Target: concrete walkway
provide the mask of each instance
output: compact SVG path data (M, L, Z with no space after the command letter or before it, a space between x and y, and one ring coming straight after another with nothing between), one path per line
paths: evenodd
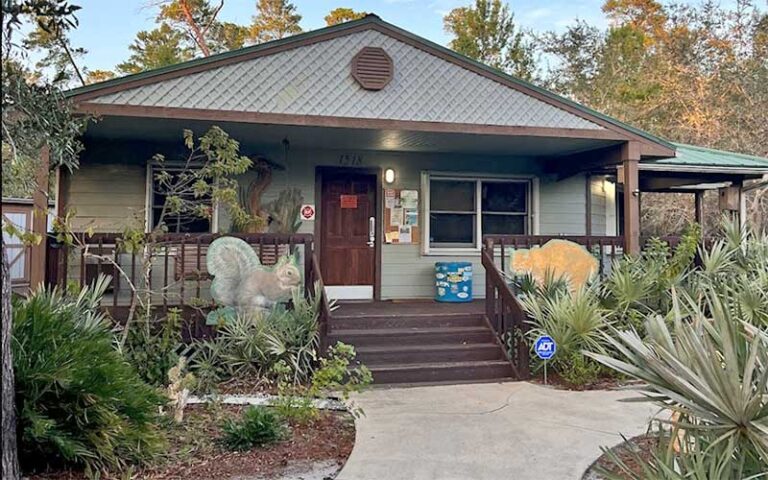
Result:
M579 480L587 468L601 453L600 446L612 446L622 441L619 433L631 437L645 432L647 423L656 410L651 404L618 402L623 398L638 396L632 391L595 391L581 392L563 391L524 382L387 389L373 389L355 398L356 403L364 409L366 416L358 420L356 444L348 461L337 478L341 480L459 480L503 479L516 480Z

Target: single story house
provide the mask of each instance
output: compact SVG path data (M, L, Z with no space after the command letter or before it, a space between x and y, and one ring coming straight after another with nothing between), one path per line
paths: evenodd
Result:
M76 209L75 228L95 229L73 248L50 242L35 256L51 283L88 282L103 272L114 276L102 303L117 317L130 314L137 307L131 284L151 291L152 307L181 307L199 335L213 332L198 314L211 307L206 259L207 246L220 234L237 235L249 243L265 265L290 250L301 259L305 290L320 295L320 347L339 341L354 345L359 359L369 366L378 384L528 378L530 346L525 342L526 316L504 277L509 251L541 245L553 238L565 238L586 246L606 268L616 256L640 252L640 194L649 191L685 191L696 197L697 218L701 220L703 189L719 188L722 209L744 218L744 181L768 175L768 159L672 143L484 65L370 15L361 19L250 47L74 89L66 93L78 112L99 118L85 130L79 170L58 175L57 213ZM190 128L198 136L217 125L240 142L240 151L255 160L254 168L238 180L249 200L299 212L299 222L283 217L282 230L254 233L234 232L228 213L212 205L212 219L170 218L171 233L163 235L152 255L121 248L120 237L127 224L152 230L165 197L157 187L155 153L173 159L184 151L182 131ZM474 272L474 303L422 303L440 291L435 262L468 262ZM394 302L347 302L332 313L328 299L398 300ZM315 292L317 281L326 287Z
M338 299L406 299L434 297L434 262L467 261L475 265L475 297L485 296L480 255L484 235L504 235L526 237L567 236L609 244L620 252L637 252L641 247L639 193L646 191L683 191L700 196L701 188L722 188L724 209L743 209L739 191L745 180L768 174L768 159L672 143L472 60L370 15L361 19L246 48L78 88L67 92L77 111L98 117L85 131L79 170L60 174L59 212L75 207L77 226L93 225L98 233L121 232L134 215L150 229L163 196L153 193L153 153L164 153L168 159L183 149L182 129L192 129L198 136L216 124L240 142L241 153L267 160L272 167L270 183L264 185L262 202L273 200L286 188L298 188L305 211L297 235L310 234L327 290ZM230 232L231 226L225 211L217 211L212 221L185 222L178 230L189 235ZM187 268L176 252L171 272ZM240 179L245 188L258 176L254 171Z
M297 233L313 234L325 282L338 298L402 299L434 296L434 262L444 260L473 262L480 272L480 251L484 235L558 235L620 237L626 252L639 250L639 196L641 191L696 191L703 186L731 187L732 207L739 211L739 189L744 180L768 173L767 159L671 143L479 63L370 15L365 18L267 43L78 88L67 92L77 111L99 117L85 132L80 168L71 175L62 173L59 209L76 208L78 225L93 225L97 232L121 232L133 214L150 229L162 196L153 195L153 153L164 153L170 158L182 145L182 129L190 128L198 135L217 124L241 143L241 152L276 163L262 201L272 200L286 187L298 188L307 211ZM211 222L189 222L179 230L191 234L230 231L227 213L219 211ZM483 296L483 278L476 279L476 295ZM241 179L244 187L254 179L250 174Z

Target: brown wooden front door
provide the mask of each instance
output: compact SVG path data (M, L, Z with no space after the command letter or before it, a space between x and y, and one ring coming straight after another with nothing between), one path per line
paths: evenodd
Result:
M376 230L376 191L377 179L376 175L347 169L324 171L322 175L321 198L321 269L325 284L329 286L371 286L371 293L375 275L375 235L371 236ZM371 219L374 223L372 231Z

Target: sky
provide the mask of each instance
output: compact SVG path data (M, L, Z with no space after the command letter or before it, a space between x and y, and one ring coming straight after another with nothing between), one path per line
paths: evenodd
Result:
M112 70L115 65L127 59L130 55L128 47L135 37L137 32L154 28L154 18L157 10L146 6L150 0L72 0L74 4L80 5L83 9L77 14L81 25L72 35L73 46L85 48L89 53L79 62L91 70ZM443 30L442 17L453 8L468 4L472 0L293 0L302 17L301 26L305 31L324 27L323 17L331 10L341 6L377 14L384 20L443 45L448 43L449 37ZM606 20L600 9L605 0L518 0L509 2L517 22L521 27L540 32L551 30L561 31L578 18L597 26L606 26ZM225 0L225 5L220 14L221 19L242 24L249 24L255 11L256 0ZM699 3L699 0L680 0L680 3ZM736 0L723 0L723 4L731 4Z

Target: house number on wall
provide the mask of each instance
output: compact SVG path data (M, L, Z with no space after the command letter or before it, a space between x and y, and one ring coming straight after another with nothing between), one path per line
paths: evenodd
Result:
M354 154L341 154L339 157L339 165L344 166L358 166L362 165L362 161L363 159L362 155Z

